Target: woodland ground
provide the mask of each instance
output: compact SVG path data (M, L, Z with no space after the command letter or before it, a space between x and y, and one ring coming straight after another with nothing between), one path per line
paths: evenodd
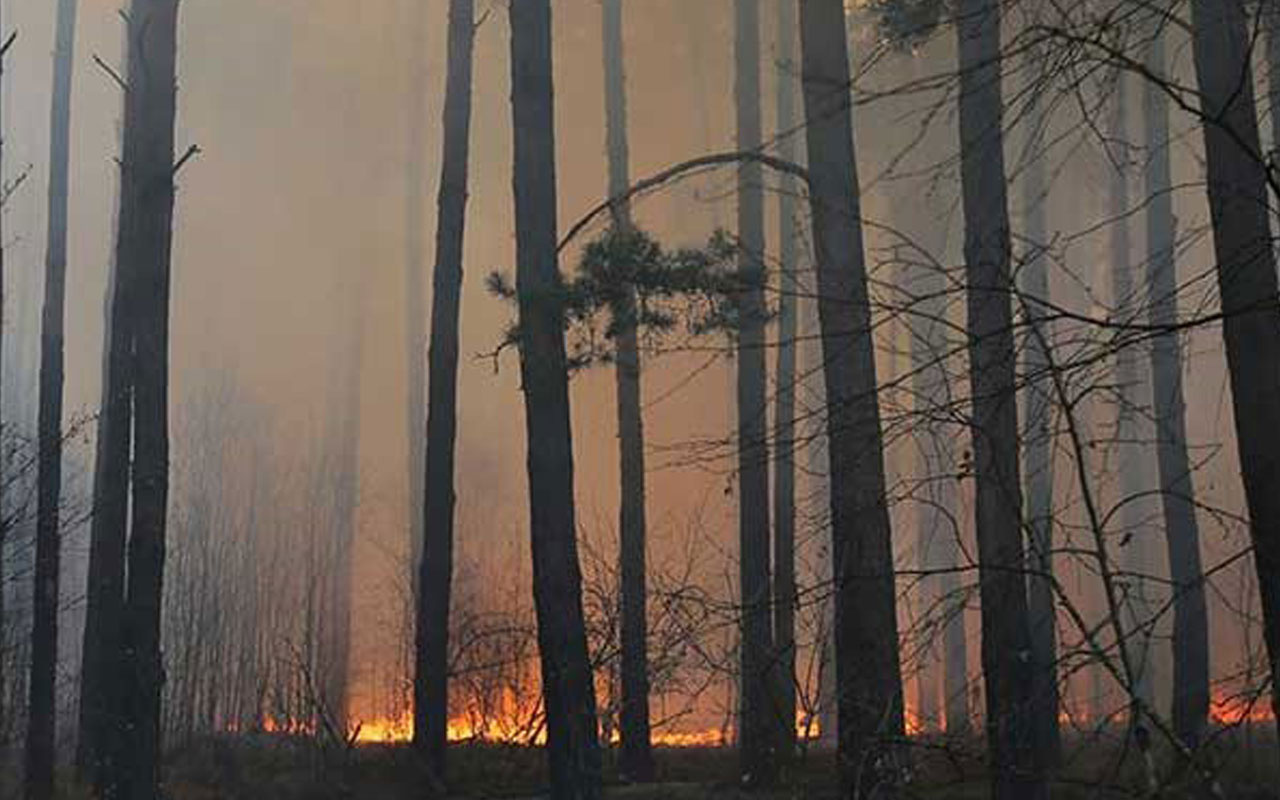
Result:
M528 800L545 797L545 764L541 750L476 744L456 746L450 753L450 792L433 792L407 747L367 746L351 749L318 747L313 741L278 737L227 736L196 742L173 753L166 770L165 797L174 800L421 800L432 798ZM643 786L618 786L613 769L608 767L608 800L693 800L697 799L820 800L834 797L834 755L817 749L800 756L782 788L748 794L738 787L736 754L728 748L658 749L659 783ZM1066 762L1055 778L1054 800L1148 797L1141 759L1126 757L1122 738L1074 737L1068 741ZM926 800L969 800L988 796L977 743L913 739L905 797ZM1280 762L1271 732L1222 731L1210 746L1223 798L1249 800L1280 797ZM1157 796L1167 798L1211 796L1186 783L1164 786ZM0 779L0 798L17 797L16 787ZM67 792L66 800L89 800L88 792Z

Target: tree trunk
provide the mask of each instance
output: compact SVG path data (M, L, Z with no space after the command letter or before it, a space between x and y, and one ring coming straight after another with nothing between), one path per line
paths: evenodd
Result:
M620 458L620 479L621 681L620 724L621 748L619 770L628 779L645 782L653 779L654 767L650 741L649 686L647 652L646 543L646 504L644 447L641 399L641 369L634 292L627 288L616 314L618 356L615 370ZM629 151L623 34L623 0L603 0L603 27L609 193L612 198L625 192L629 186ZM632 228L629 203L613 207L613 226L623 232Z
M37 528L33 625L26 748L25 793L28 800L48 800L53 797L56 754L56 684L59 599L60 541L59 517L62 476L62 428L64 369L64 349L71 99L77 0L58 0L51 114L45 288L42 322L38 425Z
M770 522L765 345L765 297L763 177L759 163L744 163L738 175L738 284L735 301L738 318L736 397L738 449L740 636L740 718L738 732L740 768L744 781L752 785L769 785L777 777L773 754L777 720L772 688L773 668L770 573ZM738 150L752 152L762 147L760 80L760 0L735 0L735 97Z
M836 601L835 626L840 770L847 795L866 797L890 787L896 779L894 751L904 729L890 522L887 505L870 304L861 225L858 176L854 154L848 48L843 0L803 0L800 5L804 98L821 333L823 347L830 471L832 550Z
M93 505L86 586L86 613L83 636L76 766L81 780L91 783L99 795L105 796L119 756L120 681L125 570L125 560L131 471L130 444L132 437L133 331L131 325L133 259L128 249L133 241L121 234L125 229L124 179L122 173L113 216L116 226L115 250L110 265L104 301L104 342L101 366L100 402L93 477ZM130 205L129 214L137 213Z
M463 254L468 184L474 30L474 0L450 0L448 56L444 118L444 146L439 193L429 361L429 387L425 473L424 538L419 581L415 691L415 735L417 747L439 779L444 776L448 713L448 636L454 536L455 474L460 298L463 276Z
M1145 172L1145 194L1147 205L1147 299L1151 326L1170 326L1170 332L1153 338L1150 352L1159 481L1173 591L1173 685L1172 717L1175 734L1190 748L1197 747L1205 731L1209 706L1208 622L1191 468L1188 454L1182 374L1182 353L1179 335L1171 329L1177 322L1176 222L1173 213L1168 97L1156 83L1144 80L1144 110L1148 159ZM1145 63L1154 76L1167 74L1164 30L1153 32Z
M1129 543L1120 547L1125 570L1132 575L1124 607L1128 640L1125 644L1135 671L1133 693L1150 708L1154 702L1150 633L1142 631L1153 615L1150 581L1144 577L1153 571L1149 535L1143 528L1142 494L1146 488L1145 465L1141 449L1140 419L1143 388L1138 349L1134 347L1119 347L1111 369L1115 388L1113 442L1114 466L1119 482L1118 513L1122 536ZM1129 318L1128 308L1134 299L1131 235L1128 217L1130 201L1128 143L1132 141L1128 125L1129 79L1124 70L1116 74L1109 136L1115 144L1110 153L1108 192L1108 218L1110 226L1110 295L1111 313L1122 322Z
M778 188L779 238L779 284L778 345L776 367L774 482L774 592L773 621L778 673L775 694L780 722L778 754L783 766L791 759L795 748L796 722L796 659L795 618L798 605L795 560L796 538L796 464L795 459L798 314L799 289L797 281L800 230L797 203L801 190L794 176L784 176ZM777 73L776 122L779 158L793 163L798 160L800 119L796 103L797 59L797 5L791 0L777 0Z
M982 657L986 689L986 721L993 795L997 799L1046 797L1047 789L1036 756L1033 718L1033 666L1027 657L1031 647L1025 562L1022 542L1014 336L1011 303L1010 237L1002 134L1003 104L1000 82L1000 0L961 0L957 10L960 68L959 117L962 153L961 166L966 233L965 246L977 530L983 637Z
M1050 296L1047 248L1049 239L1047 222L1048 184L1044 151L1044 127L1049 123L1040 98L1043 86L1028 86L1029 107L1026 115L1029 128L1023 186L1024 234L1031 251L1022 270L1023 309L1028 327L1024 365L1026 375L1023 470L1030 551L1028 555L1028 603L1033 666L1033 712L1037 746L1046 766L1056 766L1061 762L1060 701L1058 681L1055 602L1053 586L1054 475L1053 454L1054 440L1050 342L1051 331L1045 319ZM1033 82L1040 82L1038 51L1033 51L1029 65Z
M1268 103L1270 111L1271 135L1271 143L1270 158L1275 159L1280 158L1280 5L1264 3L1263 17L1261 24L1265 30L1266 40L1266 59L1268 95Z
M133 0L129 15L128 85L124 119L124 155L122 171L121 247L134 262L137 291L133 293L134 357L134 429L133 516L128 552L127 591L125 603L122 672L114 677L125 685L122 718L124 745L118 795L126 800L155 800L159 797L161 692L163 681L160 632L169 479L168 376L170 278L174 200L174 149L178 0Z
M12 524L8 516L7 497L8 439L4 423L3 405L4 347L4 329L7 317L5 313L5 253L3 221L0 217L0 653L8 653L7 582L6 549L8 537ZM7 659L4 655L0 656L0 760L7 760L9 723ZM3 113L0 114L0 184L4 183L3 156L4 138ZM0 113L3 106L4 68L5 56L0 54ZM8 40L3 31L3 11L6 4L0 1L0 41Z
M406 105L409 118L407 148L405 220L405 265L404 304L405 318L406 431L408 436L406 473L408 490L407 521L409 548L408 582L415 623L422 549L424 544L426 421L426 352L427 344L425 300L425 239L423 231L427 213L426 171L424 143L428 137L426 115L427 45L427 5L416 1L409 6L409 91ZM416 651L410 657L416 660Z
M1274 445L1275 432L1280 428L1280 316L1276 315L1277 281L1268 217L1267 171L1262 157L1253 82L1239 77L1249 74L1249 34L1243 6L1214 0L1192 0L1194 54L1203 112L1209 198L1237 440L1262 604L1264 632L1272 677L1280 664L1280 453ZM1272 708L1280 713L1280 690L1272 680Z
M576 537L572 440L560 272L557 263L557 219L551 17L550 0L524 0L510 4L517 271L517 290L520 313L522 388L525 396L534 591L548 739L552 796L566 800L597 800L601 795L601 771L593 677L588 658Z

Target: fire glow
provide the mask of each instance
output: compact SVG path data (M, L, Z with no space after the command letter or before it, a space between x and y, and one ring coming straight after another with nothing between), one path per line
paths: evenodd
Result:
M480 724L476 724L474 715L462 715L451 720L447 727L447 739L453 743L482 742L494 744L525 745L544 745L546 736L544 727L538 726L530 732L524 722L515 718ZM359 723L354 736L356 742L371 745L403 744L412 740L414 727L411 711L398 717L375 719ZM654 747L671 748L715 748L728 746L732 741L732 728L712 728L699 731L654 731L650 737ZM796 733L798 740L816 741L821 735L820 721L803 712L797 712ZM620 735L615 729L610 736L611 744L618 744Z

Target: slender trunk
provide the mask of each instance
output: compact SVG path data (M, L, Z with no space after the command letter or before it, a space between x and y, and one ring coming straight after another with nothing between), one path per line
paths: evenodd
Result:
M1114 465L1119 481L1119 520L1128 545L1121 549L1126 571L1132 575L1125 605L1126 625L1129 639L1125 643L1135 670L1135 684L1130 690L1149 707L1154 703L1152 686L1154 665L1150 656L1151 632L1143 630L1152 618L1151 587L1146 575L1151 573L1150 536L1143 528L1143 514L1140 506L1145 480L1139 428L1143 386L1138 351L1135 347L1120 347L1112 365L1115 389L1113 441ZM1131 234L1128 217L1130 200L1128 144L1130 140L1128 117L1130 80L1124 71L1117 73L1112 102L1112 117L1109 134L1116 147L1112 148L1108 190L1108 217L1110 221L1110 287L1112 314L1122 321L1130 317L1127 309L1134 300Z
M76 767L82 781L91 782L98 794L105 796L119 754L120 662L125 573L126 534L129 512L128 490L131 474L133 350L130 295L133 260L128 249L133 241L121 235L129 223L124 213L136 214L136 206L125 204L122 196L126 188L122 172L113 217L116 224L115 250L111 260L103 306L104 326L100 397L93 479L93 512L90 522L90 540L86 587L86 613L83 636Z
M409 20L409 95L406 102L409 119L407 149L405 218L405 278L404 289L406 378L407 386L406 405L408 513L409 558L408 575L412 608L416 609L419 586L419 570L423 545L426 421L426 349L427 345L425 301L425 239L423 231L427 213L426 170L423 144L427 138L426 109L427 49L425 40L427 28L426 3L415 2L410 4Z
M1153 338L1150 352L1159 481L1173 591L1173 688L1172 714L1174 731L1189 748L1197 747L1204 733L1209 705L1208 623L1190 462L1188 455L1182 372L1182 355L1179 334L1172 332ZM1144 113L1146 124L1145 196L1147 200L1147 297L1150 325L1173 327L1177 321L1176 221L1173 214L1168 96L1154 82L1144 82ZM1154 31L1146 57L1147 68L1155 75L1166 74L1165 32Z
M1031 645L1021 521L1015 355L1011 298L1010 236L1002 135L1003 102L1000 81L1000 0L960 0L957 11L960 64L959 116L962 154L961 165L966 233L965 246L976 510L983 639L982 658L986 689L986 722L993 794L996 799L1044 797L1047 791L1034 745L1033 700L1034 668L1026 657Z
M654 768L650 741L649 686L647 650L645 461L641 401L641 368L634 292L627 288L615 313L618 331L616 375L618 428L620 455L620 534L621 632L620 773L631 780L652 781ZM609 196L619 196L629 187L629 151L623 35L623 0L605 0L603 4L603 27ZM624 232L632 228L629 205L623 203L613 209L614 229Z
M12 526L8 516L7 499L8 438L4 423L3 405L4 363L4 328L6 323L5 304L5 254L3 216L0 212L0 764L7 763L9 726L7 698L8 684L7 660L9 651L7 607L7 571L5 554L9 532ZM0 192L6 184L3 156L5 133L3 114L0 114ZM4 68L5 56L0 53L0 112L3 110L4 92ZM7 41L3 26L3 12L6 4L0 1L0 41Z
M777 721L772 688L773 664L770 575L770 524L765 345L765 297L763 176L760 164L748 163L741 166L738 179L738 289L735 299L738 317L736 401L737 411L739 498L740 675L741 685L738 739L741 774L749 784L768 785L777 777L773 754ZM738 149L753 152L762 146L760 82L760 0L735 0L735 97Z
M774 592L773 621L778 673L775 695L780 719L778 754L783 764L790 760L795 747L796 723L796 658L795 619L798 603L795 560L796 538L796 470L795 453L798 311L797 267L799 251L798 182L793 176L784 176L778 188L779 236L779 282L778 345L776 367L774 482ZM800 121L796 102L797 74L797 5L791 0L777 0L777 90L776 103L779 158L796 163L799 149L798 132Z
M450 0L448 56L444 118L444 146L439 194L429 360L429 386L425 472L424 537L419 585L415 687L415 742L437 777L443 777L448 723L448 633L454 538L456 409L459 350L459 323L468 178L474 31L474 0Z
M1040 100L1041 86L1033 85L1028 88L1029 106L1026 117L1029 128L1023 186L1024 232L1030 251L1022 271L1023 308L1028 328L1024 366L1026 377L1023 468L1030 549L1028 556L1028 603L1033 666L1033 714L1036 731L1036 747L1045 766L1057 766L1061 760L1055 602L1053 588L1054 476L1053 453L1054 436L1050 370L1052 366L1048 345L1051 334L1046 318L1050 294L1047 248L1049 236L1047 222L1048 186L1043 132L1048 120ZM1032 72L1032 82L1040 79L1035 52L1027 68Z
M1276 316L1277 282L1268 216L1268 179L1262 156L1253 83L1240 77L1249 75L1249 34L1242 4L1212 0L1193 0L1193 45L1203 110L1208 189L1228 364L1230 374L1237 441L1262 606L1264 633L1272 677L1280 666L1280 452L1273 446L1275 431L1280 429L1280 316ZM1272 679L1272 708L1280 713L1280 690Z
M1271 134L1271 148L1270 155L1272 159L1280 158L1280 6L1273 3L1264 3L1263 18L1261 22L1265 30L1266 40L1266 59L1268 96L1267 100L1270 112Z
M62 422L64 374L64 347L71 101L71 91L77 6L75 0L58 0L51 114L45 288L42 322L38 425L37 530L33 626L26 749L25 794L28 800L47 800L53 796L56 753L56 688L60 553L59 513L62 476Z
M551 796L565 800L595 800L601 796L601 769L593 678L588 658L576 537L572 442L561 280L557 262L557 217L551 16L550 0L524 0L510 4L517 267L517 288L520 312L522 387L525 398L534 590L551 776Z
M840 766L843 786L849 796L866 797L891 787L896 778L894 749L904 732L902 687L898 645L890 522L885 493L885 478L873 341L852 124L849 57L843 0L804 0L800 5L804 98L821 333L823 346L830 470L832 550L836 602L835 627Z
M160 634L169 480L168 392L169 309L174 191L174 149L178 0L133 0L129 14L128 89L126 97L121 223L120 239L127 239L137 283L131 299L134 334L134 427L133 518L128 550L127 591L125 602L122 671L114 678L124 684L121 722L124 741L118 795L126 800L155 800L159 797L161 692L163 681ZM135 206L126 214L125 203Z

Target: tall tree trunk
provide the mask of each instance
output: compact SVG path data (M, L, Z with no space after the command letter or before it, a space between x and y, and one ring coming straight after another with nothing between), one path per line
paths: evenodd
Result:
M966 232L965 245L977 531L983 639L982 657L986 689L986 721L993 795L998 800L1047 796L1047 791L1034 745L1033 666L1025 656L1031 646L1025 562L1022 541L1014 335L1011 302L1010 232L1003 151L999 0L961 0L956 11L960 66L959 120L962 152L961 165Z
M1266 59L1268 96L1267 100L1270 112L1271 134L1271 145L1270 156L1274 159L1280 158L1280 6L1273 3L1263 3L1263 18L1260 22L1265 30L1266 40Z
M893 750L904 733L902 688L897 629L890 521L886 500L883 445L877 396L877 384L852 123L849 57L843 0L800 0L800 13L806 129L826 395L830 472L832 550L836 605L835 617L839 758L844 790L849 796L866 797L891 785L895 778Z
M738 179L738 289L735 297L738 319L736 399L737 415L740 600L740 716L738 738L741 774L749 784L768 785L775 779L776 711L772 688L773 667L770 573L770 522L765 345L765 299L763 175L759 163L742 164ZM760 22L760 0L735 0L735 100L738 149L756 152L762 145Z
M510 4L517 270L517 289L520 313L522 387L525 398L534 590L548 738L552 796L566 800L595 800L601 796L601 771L593 677L588 658L576 537L573 460L561 280L557 260L557 202L550 0L523 0Z
M1143 528L1141 497L1146 485L1139 430L1143 385L1137 348L1121 346L1115 355L1111 370L1115 387L1113 440L1114 466L1119 482L1119 521L1128 545L1121 548L1126 571L1132 575L1124 608L1130 658L1135 670L1133 692L1150 708L1154 703L1150 632L1143 632L1153 613L1150 596L1150 580L1142 576L1152 572L1149 535ZM1131 234L1128 217L1130 201L1128 146L1131 140L1128 121L1130 80L1124 70L1116 74L1113 92L1109 135L1113 143L1108 184L1108 217L1110 224L1110 261L1109 268L1111 313L1122 322L1131 316L1127 310L1134 300Z
M444 118L444 146L439 193L429 361L429 387L425 473L424 536L419 582L415 690L415 739L418 748L437 777L443 778L447 740L448 706L448 635L453 553L460 298L463 278L463 254L468 183L474 32L474 0L450 0L448 56ZM574 532L570 522L570 542Z
M75 0L58 0L51 113L45 288L42 322L38 425L37 519L36 559L31 662L26 750L25 793L28 800L48 800L54 795L54 772L56 756L56 685L59 597L62 428L64 373L64 343L70 142L71 91L77 6Z
M1053 587L1054 474L1053 455L1054 437L1049 344L1051 333L1045 318L1050 296L1048 258L1044 251L1049 241L1047 219L1048 189L1044 145L1044 127L1049 123L1040 98L1041 91L1037 52L1033 51L1028 69L1034 84L1028 87L1029 107L1026 116L1029 128L1023 184L1024 234L1031 251L1022 270L1023 307L1028 327L1024 365L1026 379L1023 466L1030 548L1028 556L1028 602L1033 666L1033 713L1037 743L1047 766L1056 766L1061 760L1055 602Z
M1280 664L1280 453L1274 445L1275 432L1280 428L1280 316L1276 314L1277 280L1268 218L1267 173L1262 156L1253 83L1240 77L1249 75L1249 34L1243 7L1240 3L1193 0L1193 44L1203 112L1209 198L1237 440L1262 605L1264 631L1272 680L1272 706L1280 718L1280 690L1273 679Z
M776 368L774 483L774 592L773 621L777 663L776 701L780 720L778 754L784 766L790 759L795 748L796 722L796 659L795 618L798 602L795 560L796 538L796 464L795 460L798 309L797 271L799 256L798 180L790 175L783 177L778 189L779 237L779 286L778 341ZM797 65L797 5L791 0L777 0L776 40L778 157L793 163L798 160L800 120L796 102Z
M1189 747L1198 747L1206 727L1209 704L1208 621L1191 468L1188 454L1182 372L1182 351L1178 333L1171 331L1177 320L1176 222L1173 213L1168 97L1156 83L1144 80L1144 114L1146 122L1146 147L1145 194L1147 205L1147 297L1150 325L1170 328L1170 332L1153 338L1150 352L1159 481L1173 591L1173 688L1172 715L1175 734ZM1153 31L1145 63L1154 76L1166 75L1165 31Z
M155 800L159 797L161 692L163 681L160 632L169 478L168 391L169 309L175 167L174 152L178 0L133 0L128 18L130 30L125 111L120 239L130 241L120 246L132 261L137 290L131 293L134 334L134 427L133 518L128 550L127 591L125 602L122 671L113 677L124 684L121 721L124 744L118 796L130 800Z
M425 301L425 229L427 210L427 179L424 143L428 136L426 116L427 45L427 4L412 1L407 22L409 29L409 90L406 105L409 118L407 146L405 215L405 281L404 285L406 405L408 516L409 556L408 579L415 617L423 541L425 499L426 405L426 351L427 343Z
M130 254L132 240L121 235L127 226L123 196L126 186L121 172L113 217L116 233L103 304L104 325L99 412L93 478L93 512L90 522L89 556L86 583L86 614L83 634L76 766L81 780L92 784L99 795L105 796L121 753L119 746L120 682L126 547L131 471L130 446L132 438L133 331L131 325L133 260ZM129 206L128 213L136 213L136 206Z
M650 741L649 686L647 649L645 461L641 401L641 368L634 292L627 288L615 313L618 332L616 377L620 472L621 682L620 725L621 747L619 771L631 780L651 781L654 768ZM622 0L603 0L603 28L609 194L615 197L625 192L630 184ZM623 203L612 208L614 230L629 231L632 227L629 204Z
M7 659L3 654L8 652L7 581L6 547L12 524L8 515L7 497L8 439L4 423L3 403L4 365L4 328L6 323L5 304L5 254L3 218L0 213L0 760L7 759L9 723ZM6 135L3 114L0 113L0 190L5 184L3 152ZM3 110L5 53L0 52L0 112ZM7 4L0 0L0 41L9 42L3 31L3 12Z

